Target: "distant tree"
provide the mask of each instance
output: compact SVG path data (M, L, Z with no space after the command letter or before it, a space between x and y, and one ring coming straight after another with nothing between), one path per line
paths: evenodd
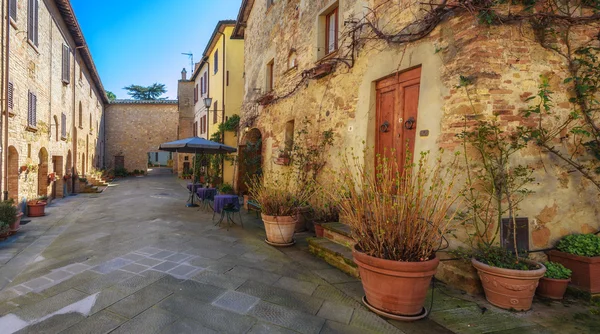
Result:
M167 91L164 84L153 83L155 84L146 87L138 85L131 85L124 88L133 99L138 100L156 100L165 99L159 97Z
M116 99L116 95L112 92L110 91L106 91L106 94L109 100L110 101L114 101Z

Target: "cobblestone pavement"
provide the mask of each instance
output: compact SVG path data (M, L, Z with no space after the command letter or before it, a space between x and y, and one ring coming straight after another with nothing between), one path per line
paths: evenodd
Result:
M131 178L115 182L102 194L80 195L57 201L47 208L48 216L31 220L16 237L0 243L0 333L296 333L435 333L468 332L539 333L550 332L547 328L527 318L491 308L483 317L479 300L467 298L443 286L436 289L431 317L415 323L402 323L387 321L368 311L360 302L363 292L359 282L309 254L304 239L309 234L300 234L294 247L279 249L264 244L264 231L255 215L243 214L244 229L239 224L229 229L214 225L211 212L185 207L187 193L183 183L168 174L140 178Z

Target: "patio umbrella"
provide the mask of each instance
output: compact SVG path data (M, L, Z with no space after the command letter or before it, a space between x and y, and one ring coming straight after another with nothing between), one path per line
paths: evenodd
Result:
M237 151L236 148L202 138L198 137L192 137L162 144L157 148L161 151L180 153L207 154L213 154L232 153ZM198 206L194 204L194 191L195 179L193 181L192 179L191 202L188 206ZM195 176L196 160L194 157L194 163L193 170Z

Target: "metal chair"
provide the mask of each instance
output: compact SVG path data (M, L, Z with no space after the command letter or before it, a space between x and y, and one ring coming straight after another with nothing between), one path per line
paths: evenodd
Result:
M219 225L223 220L226 217L228 225L227 228L228 231L231 224L231 223L235 224L235 222L233 219L235 215L237 212L240 218L240 223L243 229L243 221L242 219L240 207L233 204L228 204L222 209L221 214L221 218L219 222Z

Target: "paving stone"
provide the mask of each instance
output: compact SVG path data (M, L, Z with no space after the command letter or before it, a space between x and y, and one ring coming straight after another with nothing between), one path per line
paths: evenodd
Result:
M122 258L116 258L94 267L90 269L99 273L106 274L110 273L127 265L133 262L134 261Z
M342 291L342 292L356 300L357 302L362 303L362 299L365 295L364 290L362 286L362 284L359 280L359 282L353 282L333 284L336 288Z
M195 274L203 268L200 268L187 265L182 264L166 272L169 274L174 276L178 278L186 279L189 278Z
M359 307L363 307L362 302L358 302L353 298L345 294L339 290L334 287L330 286L319 285L315 290L311 296L322 298L322 299L354 307L354 308Z
M160 288L161 287L148 286L122 299L109 307L110 311L131 319L173 293L168 290Z
M210 249L189 249L191 250L186 250L186 254L194 255L210 259L215 259L213 260L224 258L227 254L227 253L214 250Z
M143 333L145 334L162 333L162 329L168 326L180 318L176 315L167 311L157 308L153 308L147 310L139 315L123 324L116 330L110 333L119 334Z
M29 321L39 319L47 315L57 311L67 306L86 298L88 295L79 291L71 289L51 297L31 303L31 302L24 305L13 313L25 321Z
M43 289L45 287L47 287L53 284L53 281L47 278L43 277L40 277L26 282L22 284L25 287L35 291L39 291Z
M245 278L227 275L221 274L207 270L203 270L192 277L193 280L203 283L231 290L235 290L245 282L247 282Z
M324 301L324 302L316 315L319 317L345 324L349 324L354 310L353 308L341 304Z
M319 333L324 324L325 320L311 315L290 309L282 306L269 303L264 301L261 301L249 311L248 314L261 320L272 323L279 326L303 333Z
M350 326L360 328L369 331L380 333L401 333L401 331L397 328L392 325L385 320L374 313L361 306L361 307L355 309L352 318L350 322Z
M340 333L349 334L378 334L378 332L371 331L360 328L348 326L348 325L329 320L327 320L320 333L321 334L336 334ZM414 332L410 334L422 334L419 332ZM398 333L402 333L399 330Z
M142 258L144 259L137 260L136 263L139 264L146 266L152 267L164 262L163 260L159 260L150 258Z
M292 291L306 294L310 295L314 292L318 285L318 284L310 282L298 280L293 278L287 277L281 277L273 286L281 288Z
M139 262L140 260L147 259L147 257L143 255L134 253L130 253L123 256L122 257L122 258L136 262Z
M152 284L165 276L165 274L158 272L154 273L148 273L143 276L135 275L122 281L115 285L124 291L126 291L131 294L147 286Z
M266 284L273 284L280 279L280 275L275 274L261 270L250 268L243 266L236 266L230 270L226 272L226 275L230 275L254 280L259 281Z
M241 314L246 314L253 306L257 304L260 299L259 298L242 293L234 291L227 291L216 300L212 304L212 305L228 310Z
M304 312L313 315L317 313L323 302L322 298L308 296L304 294L298 293L283 289L277 288L257 282L249 280L237 289L237 291L252 295L268 302L284 306Z
M338 283L355 282L358 280L350 276L335 268L331 268L329 269L325 269L315 270L314 272L328 282L333 284Z
M161 252L164 250L152 247L145 247L134 252L136 253L143 254L147 256L150 256Z
M157 265L151 268L154 270L160 271L162 272L166 272L178 266L179 266L179 264L174 262L164 262L162 263Z
M178 263L182 263L184 261L188 259L191 259L193 256L181 253L176 253L172 255L165 258L165 260Z
M96 300L90 311L90 315L92 315L103 310L121 300L127 297L129 294L128 292L124 291L116 286L111 286L111 287L104 289L97 293Z
M267 323L261 322L257 322L251 329L248 333L249 334L291 334L298 333L298 332L286 329L282 327Z
M107 333L111 331L116 328L127 320L127 319L112 313L105 311L101 311L96 314L89 317L81 321L62 332L63 334L75 333L82 334L87 333L92 334L103 333Z
M176 253L174 252L165 250L160 252L149 256L149 257L157 259L165 259L170 256Z
M69 313L56 315L39 323L34 324L23 329L17 332L17 334L46 334L58 333L68 328L85 319L85 316L75 312Z
M72 264L62 268L62 270L66 271L73 274L78 274L90 268L90 266L80 263L76 263Z
M60 293L68 290L84 283L98 278L104 275L95 272L89 271L84 271L79 274L76 274L65 280L57 284L47 288L39 293L46 298Z
M252 252L250 252L243 254L242 257L245 258L256 261L261 261L265 260L269 258L269 256L265 254L256 253Z
M52 272L51 273L44 276L45 277L52 280L53 281L59 281L59 282L67 279L74 275L73 274L66 271L61 270L57 270Z
M19 295L20 295L28 293L32 291L33 290L29 288L24 285L18 285L11 288Z
M158 306L170 312L193 319L202 325L221 333L245 333L254 325L255 320L248 316L242 315L216 307L209 304L199 303L193 299L178 295L173 295L162 301Z
M109 287L129 278L134 276L134 274L128 272L117 270L105 275L98 276L97 278L87 281L75 287L78 290L91 294L99 291L105 288Z
M431 319L445 327L457 333L485 333L515 329L520 332L519 328L524 327L532 326L533 324L517 318L506 312L500 312L490 309L486 312L482 314L481 309L476 306L462 308L452 309L434 312L430 315Z
M121 268L121 270L127 271L129 272L136 273L136 274L149 269L150 267L139 264L133 263L130 264Z
M163 328L162 333L165 334L217 334L218 332L208 328L197 322L191 319L187 318L182 319L178 320L169 326L165 328Z

